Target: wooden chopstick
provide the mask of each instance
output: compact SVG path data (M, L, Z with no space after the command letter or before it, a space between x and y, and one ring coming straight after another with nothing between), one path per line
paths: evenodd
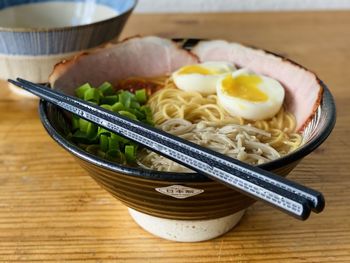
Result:
M106 110L98 106L86 102L77 98L49 89L44 86L35 84L22 79L16 79L19 81L8 80L13 84L22 88L45 100L96 124L136 142L154 151L222 183L256 199L263 201L299 219L304 220L308 218L311 208L317 212L323 211L324 203L324 199L321 193L256 167L244 163L200 146L152 127L140 122L131 120L120 115Z

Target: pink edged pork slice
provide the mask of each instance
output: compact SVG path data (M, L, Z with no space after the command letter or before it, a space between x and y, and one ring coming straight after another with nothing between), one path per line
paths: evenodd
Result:
M256 73L271 77L279 81L285 87L286 93L286 106L289 111L293 113L296 118L297 124L296 130L301 131L305 127L312 118L315 112L320 104L323 90L318 79L315 74L288 60L264 51L248 47L235 43L231 43L221 40L214 40L210 41L202 41L197 44L192 51L202 62L207 61L229 61L241 68L246 68Z
M152 36L146 37L136 37L114 44L109 44L103 48L99 48L88 53L84 53L73 58L57 64L49 79L51 86L64 92L71 94L75 88L87 82L95 86L99 85L106 81L110 82L115 85L119 81L129 77L154 77L169 74L182 66L190 64L198 63L197 57L191 53L177 46L174 42L170 40Z

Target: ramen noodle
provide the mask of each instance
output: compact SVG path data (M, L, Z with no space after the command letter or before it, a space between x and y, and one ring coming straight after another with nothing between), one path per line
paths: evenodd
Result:
M296 124L294 116L282 107L278 113L270 119L257 121L249 121L242 118L231 116L217 103L217 95L210 95L204 96L197 92L189 92L177 89L171 78L162 77L154 79L137 79L142 81L154 83L156 92L152 94L147 103L152 110L154 124L160 129L221 153L253 165L261 164L276 159L293 151L300 146L302 139L301 135L295 132L295 128ZM168 159L148 150L142 150L138 157L138 164L147 168L164 171L188 171L188 169Z

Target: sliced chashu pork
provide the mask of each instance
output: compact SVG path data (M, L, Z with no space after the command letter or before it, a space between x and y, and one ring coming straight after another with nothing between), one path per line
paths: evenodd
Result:
M93 85L97 86L106 81L108 81L115 85L119 81L129 77L153 77L168 74L185 65L198 63L198 58L191 53L177 46L175 42L167 39L151 36L146 37L137 37L131 38L116 44L111 44L93 51L79 55L70 60L64 61L56 65L49 79L51 86L66 93L71 94L76 87L88 82Z
M51 86L68 94L72 94L75 88L87 82L97 86L106 81L114 84L126 78L135 76L146 77L158 76L168 74L185 65L198 63L198 59L202 61L229 61L240 67L245 67L257 73L269 76L281 82L286 90L286 103L288 110L295 115L297 122L297 130L302 130L311 118L319 105L322 95L322 89L317 78L314 74L295 64L290 61L264 51L246 47L236 43L229 43L222 40L202 41L193 48L192 53L178 47L172 40L150 36L148 37L135 37L116 44L110 44L91 52L79 55L70 60L57 64L49 80Z
M285 86L286 94L286 106L289 111L293 113L296 119L298 131L302 130L312 118L320 103L322 96L322 88L318 79L315 74L288 60L262 50L258 50L235 43L231 43L221 40L214 40L210 41L201 41L191 50L202 62L207 61L229 61L242 68L247 68L256 73L268 76L277 80Z

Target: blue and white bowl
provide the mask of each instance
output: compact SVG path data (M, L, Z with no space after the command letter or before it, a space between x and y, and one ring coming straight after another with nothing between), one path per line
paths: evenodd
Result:
M79 52L93 48L118 37L128 18L136 4L137 0L23 0L0 0L0 79L21 77L38 83L47 82L48 77L56 63Z

